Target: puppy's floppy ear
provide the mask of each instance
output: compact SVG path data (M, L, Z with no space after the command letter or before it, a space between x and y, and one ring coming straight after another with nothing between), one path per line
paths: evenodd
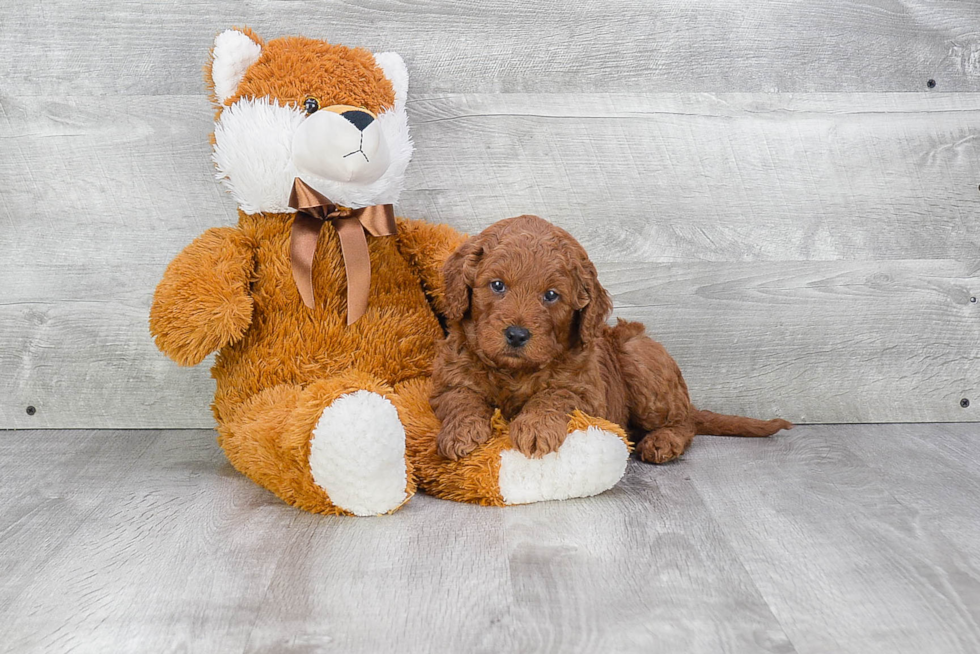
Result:
M480 236L468 238L446 261L443 268L445 289L445 296L443 310L445 318L452 323L461 321L470 308L470 292L474 283L478 264L483 255L483 243Z
M599 284L597 271L594 265L588 258L583 249L578 248L571 258L573 274L579 286L578 291L577 305L579 309L578 324L580 342L586 346L601 336L602 329L613 309L612 301L607 291Z

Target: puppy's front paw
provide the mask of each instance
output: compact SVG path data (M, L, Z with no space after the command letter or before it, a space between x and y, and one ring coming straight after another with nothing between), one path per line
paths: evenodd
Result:
M492 434L492 427L490 422L479 417L455 418L444 423L437 437L437 449L440 455L451 460L458 460L468 455L481 444L487 442Z
M565 420L549 420L543 417L536 419L534 415L526 415L522 414L510 423L509 431L511 440L517 450L528 457L539 458L560 448L567 435L567 424Z

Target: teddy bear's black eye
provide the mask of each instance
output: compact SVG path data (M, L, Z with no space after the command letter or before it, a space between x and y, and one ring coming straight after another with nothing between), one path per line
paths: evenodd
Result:
M308 115L315 113L319 108L318 100L312 97L308 97L304 103L304 107Z
M489 285L492 291L499 294L504 292L506 290L506 286L504 282L500 280L492 280Z
M549 304L552 304L557 301L560 297L559 293L553 289L548 289L544 294L544 301Z

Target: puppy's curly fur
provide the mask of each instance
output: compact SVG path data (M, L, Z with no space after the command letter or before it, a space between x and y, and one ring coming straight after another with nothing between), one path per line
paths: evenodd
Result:
M641 323L619 320L615 327L605 324L613 305L584 249L569 233L538 217L526 215L498 222L460 246L445 264L445 307L449 335L437 348L431 402L443 425L437 439L439 452L450 459L462 458L491 437L491 417L496 407L510 423L510 435L515 447L526 455L538 457L559 448L567 433L568 415L575 409L623 425L633 436L639 458L661 464L681 456L696 433L741 436L767 436L793 425L781 419L765 421L698 410L692 406L680 369L662 346L647 336Z

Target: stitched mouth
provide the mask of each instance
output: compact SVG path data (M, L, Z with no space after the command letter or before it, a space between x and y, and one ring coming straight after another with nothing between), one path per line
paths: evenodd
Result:
M347 154L342 158L346 158L353 155L360 153L364 158L366 162L370 163L370 161L366 154L361 150L357 150Z
M367 163L370 163L370 160L367 156L363 151L363 132L361 132L360 137L359 148L343 156L345 158L360 153L364 158Z

